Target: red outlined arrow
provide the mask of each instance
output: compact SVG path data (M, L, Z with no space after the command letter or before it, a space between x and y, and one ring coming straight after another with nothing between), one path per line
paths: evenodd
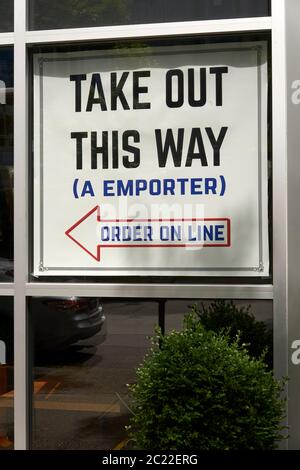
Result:
M69 238L94 259L99 262L100 260L100 248L161 248L210 247L231 247L231 222L229 218L190 218L150 219L152 218L146 219L137 218L131 219L100 219L100 206L97 205L70 227L64 234ZM104 223L108 224L112 223L117 224L128 223L126 224L135 223L147 223L176 222L195 222L199 221L204 222L225 222L227 226L227 240L223 244L219 243L171 243L118 243L110 244L103 242L101 246L99 243L96 247L96 253L94 253L89 249L71 233L81 224L92 217L95 219L95 224L100 223Z

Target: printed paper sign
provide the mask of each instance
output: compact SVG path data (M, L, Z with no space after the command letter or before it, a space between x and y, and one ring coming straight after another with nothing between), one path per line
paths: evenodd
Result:
M51 275L236 276L267 276L269 272L267 195L267 64L265 43L251 43L133 48L71 53L49 53L36 55L34 62L34 272L36 276Z

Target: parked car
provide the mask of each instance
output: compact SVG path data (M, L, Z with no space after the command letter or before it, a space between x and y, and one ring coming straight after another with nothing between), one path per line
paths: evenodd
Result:
M71 297L33 297L29 299L28 307L31 329L33 333L33 340L35 345L35 349L40 352L55 352L66 349L78 341L91 337L102 331L101 341L105 339L105 329L104 327L105 317L102 310L102 305L99 298ZM13 297L0 297L0 340L5 341L8 360L13 356Z

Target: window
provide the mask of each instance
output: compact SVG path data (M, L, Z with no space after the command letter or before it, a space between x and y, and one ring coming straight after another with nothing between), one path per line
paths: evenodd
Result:
M29 29L34 30L70 28L115 25L153 23L176 22L230 18L266 16L270 15L270 0L188 0L184 1L178 0L81 0L53 0L49 3L42 0L29 0Z
M13 50L4 48L0 50L0 282L8 282L12 280L13 276Z
M0 301L0 450L13 449L14 429L14 417L13 419L14 404L13 359L13 297L0 296Z
M14 1L12 0L1 0L0 5L0 33L8 32L12 32L14 28L13 24L14 20Z
M124 426L129 425L130 413L130 405L127 385L136 381L135 368L139 366L150 346L149 335L153 335L158 318L156 302L136 302L132 301L116 302L107 299L104 304L100 298L40 298L30 298L29 308L35 339L33 402L33 449L38 450L79 450L103 450L114 449L126 445L127 434Z

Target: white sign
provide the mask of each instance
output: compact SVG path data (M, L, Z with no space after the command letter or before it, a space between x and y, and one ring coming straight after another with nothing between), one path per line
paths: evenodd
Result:
M95 275L268 276L269 266L267 196L267 64L265 43L220 44L199 46L132 48L105 51L41 54L35 55L34 68L34 275Z

